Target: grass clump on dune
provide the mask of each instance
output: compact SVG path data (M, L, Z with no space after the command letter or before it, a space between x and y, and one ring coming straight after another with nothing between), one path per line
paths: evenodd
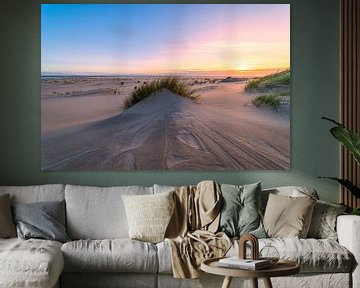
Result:
M281 103L282 97L278 95L271 94L269 95L264 95L258 96L252 100L252 103L257 107L268 107L275 111L277 111Z
M245 91L260 91L272 89L279 89L286 87L290 85L290 69L287 69L283 71L257 78L253 80L246 84L245 89Z
M245 87L244 90L248 92L260 92L264 95L257 96L252 100L252 104L257 107L267 107L277 112L281 104L285 104L289 103L290 97L290 68L282 71L254 79L248 82Z
M192 90L177 77L171 77L160 78L149 83L145 83L135 89L130 96L130 97L125 100L124 105L125 109L129 108L133 106L137 103L145 99L154 93L164 88L165 88L176 94L189 99L196 100L198 97L198 95L195 95L193 90Z

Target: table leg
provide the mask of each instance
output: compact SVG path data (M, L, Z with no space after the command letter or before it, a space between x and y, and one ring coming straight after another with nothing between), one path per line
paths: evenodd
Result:
M258 288L258 279L256 278L251 278L252 283L252 287L254 288Z
M222 288L229 288L232 280L232 277L230 276L225 276L222 286Z
M265 288L273 288L270 278L266 277L268 278L263 278L265 286Z

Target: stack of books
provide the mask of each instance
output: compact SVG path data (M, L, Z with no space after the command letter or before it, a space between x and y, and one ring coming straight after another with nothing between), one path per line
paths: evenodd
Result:
M237 256L232 257L219 259L219 266L231 268L243 269L250 270L258 270L267 268L271 266L271 262L269 260L265 259L256 260L246 259L241 259Z

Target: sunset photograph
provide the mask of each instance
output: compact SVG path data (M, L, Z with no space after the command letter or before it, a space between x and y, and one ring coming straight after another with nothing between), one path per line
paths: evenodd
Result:
M290 87L290 4L41 4L41 170L290 170L290 108L291 104Z

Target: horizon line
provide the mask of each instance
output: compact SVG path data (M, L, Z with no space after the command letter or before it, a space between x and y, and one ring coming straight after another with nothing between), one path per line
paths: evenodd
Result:
M236 70L206 71L196 71L174 72L170 72L148 73L122 73L100 72L55 72L51 71L45 72L41 72L41 77L52 76L172 76L170 75L179 76L231 76L229 75L238 76L242 76L239 74L244 74L248 73L253 74L253 73L282 71L290 69L290 67L285 68L281 67L281 68L254 69L244 70Z

